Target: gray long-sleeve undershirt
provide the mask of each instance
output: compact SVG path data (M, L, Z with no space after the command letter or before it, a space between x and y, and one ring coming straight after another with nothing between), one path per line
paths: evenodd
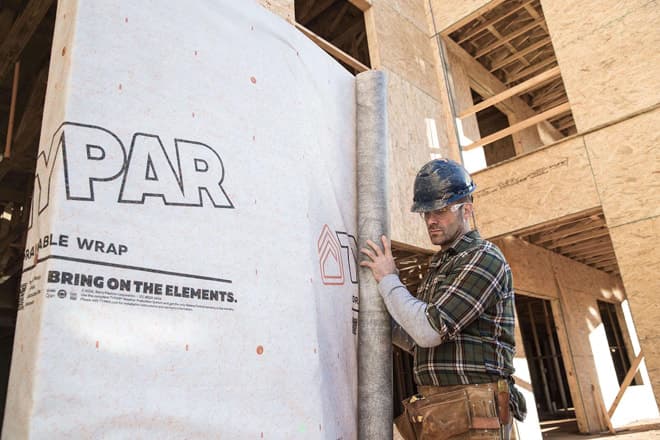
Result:
M412 295L406 288L400 280L398 276L394 274L390 274L385 276L378 284L379 291L391 316L415 342L419 347L432 347L438 345L443 342L442 336L431 326L426 315L427 303L419 300Z

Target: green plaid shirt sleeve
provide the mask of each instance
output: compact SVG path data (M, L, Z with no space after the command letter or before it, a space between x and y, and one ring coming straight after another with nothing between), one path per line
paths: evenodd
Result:
M436 300L427 307L426 313L430 323L444 339L454 339L483 313L497 300L497 294L502 290L506 272L506 264L502 259L485 249L476 249L463 254L435 292Z
M427 276L420 287L418 298L428 303L426 314L430 324L442 337L442 343L431 348L415 347L415 379L418 385L449 385L490 382L501 376L507 377L513 373L513 358L515 350L514 327L514 297L510 269L499 249L491 243L481 239L476 231L471 231L460 239L453 247L438 255L431 264Z

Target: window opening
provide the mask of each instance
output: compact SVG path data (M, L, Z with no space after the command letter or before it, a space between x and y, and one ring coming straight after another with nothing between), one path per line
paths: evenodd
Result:
M371 65L368 46L364 12L348 0L296 0L294 5L295 11L296 27L332 56L349 71L355 74L369 69Z
M530 371L533 391L535 398L540 421L574 418L575 414L569 386L551 308L550 301L520 295L516 295L516 310L526 356Z
M602 301L598 301L599 310L608 341L609 349L615 369L619 385L621 385L626 375L631 367L630 359L624 341L623 332L618 319L616 311L616 307L614 304ZM639 377L634 377L630 385L636 385L640 384Z

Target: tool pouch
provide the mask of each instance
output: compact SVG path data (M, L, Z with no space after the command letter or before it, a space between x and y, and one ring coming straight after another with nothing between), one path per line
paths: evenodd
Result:
M440 440L478 438L483 439L499 439L501 424L506 424L510 419L508 411L508 395L506 395L506 414L503 410L504 397L496 387L490 388L470 386L462 389L424 396L416 395L402 402L404 407L404 413L395 422L400 433L405 440Z
M404 414L407 418L415 435L414 440L427 440L432 439L445 440L470 431L470 416L468 396L464 389L452 392L435 394L428 397L423 397L419 395L414 396L403 403L405 409Z

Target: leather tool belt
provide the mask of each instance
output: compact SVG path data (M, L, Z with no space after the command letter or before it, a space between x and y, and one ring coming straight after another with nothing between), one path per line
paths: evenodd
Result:
M503 379L493 383L437 387L433 386L419 386L419 394L403 401L404 412L395 422L400 433L406 440L426 440L471 439L501 439L501 426L511 424L511 415L509 409L509 393L507 381Z

